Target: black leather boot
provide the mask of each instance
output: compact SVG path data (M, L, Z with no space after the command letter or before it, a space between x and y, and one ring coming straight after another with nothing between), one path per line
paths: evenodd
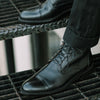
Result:
M39 71L34 75L27 80L22 84L21 90L21 94L26 95L47 95L57 93L64 90L66 88L71 84L76 81L82 76L87 75L91 70L92 72L93 67L92 56L90 50L86 49L82 50L75 48L73 48L66 44L65 43L62 47L50 62L46 65Z
M24 11L20 14L19 20L21 23L32 24L39 24L46 23L58 20L64 17L67 17L67 14L68 16L71 9L73 1L74 0L46 0L45 2L40 5L30 8Z

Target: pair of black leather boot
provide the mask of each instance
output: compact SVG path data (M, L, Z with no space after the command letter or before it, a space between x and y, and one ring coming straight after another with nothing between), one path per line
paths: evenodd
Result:
M21 93L25 95L47 95L57 93L62 91L71 84L79 79L83 76L88 74L93 68L93 64L92 57L90 49L82 49L74 48L69 45L66 43L64 43L60 49L54 57L49 61L47 65L46 65L35 74L24 82L22 85L21 89ZM19 19L20 21L20 22L28 24L39 24L51 22L59 19L65 17L63 16L67 15L67 12L70 12L73 0L69 0L67 3L67 0L47 0L40 6L34 7L22 12Z

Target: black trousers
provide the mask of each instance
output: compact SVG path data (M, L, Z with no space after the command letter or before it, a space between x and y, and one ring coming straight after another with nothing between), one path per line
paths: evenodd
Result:
M89 48L97 44L99 39L100 33L100 0L74 0L74 1L71 12L68 23L65 33L63 38L65 42L66 42L73 47L80 48Z

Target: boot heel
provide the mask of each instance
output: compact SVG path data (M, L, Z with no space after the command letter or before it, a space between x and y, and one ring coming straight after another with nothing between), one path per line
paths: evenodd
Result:
M86 69L87 71L82 74L79 79L79 80L83 80L88 78L90 74L94 73L96 69L97 68L91 67L90 69ZM93 65L92 64L92 66L93 66Z

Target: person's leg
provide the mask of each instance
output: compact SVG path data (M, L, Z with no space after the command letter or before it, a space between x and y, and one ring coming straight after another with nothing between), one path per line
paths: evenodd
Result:
M73 47L84 48L89 48L97 44L99 38L100 32L100 0L75 0L71 12L69 19L68 25L66 31L64 35L64 41L66 42Z
M99 17L99 7L100 3L99 0L95 0L93 3L94 0L75 0L72 9L71 15L69 19L68 27L65 34L64 39L64 44L58 53L54 56L52 60L39 71L34 75L30 78L24 82L21 88L21 93L25 95L46 95L55 93L59 92L63 90L82 76L86 75L90 71L93 69L93 65L91 52L90 51L90 47L96 44L98 40L98 36L99 36L98 32L100 32L98 27L99 23L99 21L97 21ZM79 41L79 43L77 42L75 41ZM93 11L93 12L91 11L92 9ZM85 42L87 41L88 43Z

